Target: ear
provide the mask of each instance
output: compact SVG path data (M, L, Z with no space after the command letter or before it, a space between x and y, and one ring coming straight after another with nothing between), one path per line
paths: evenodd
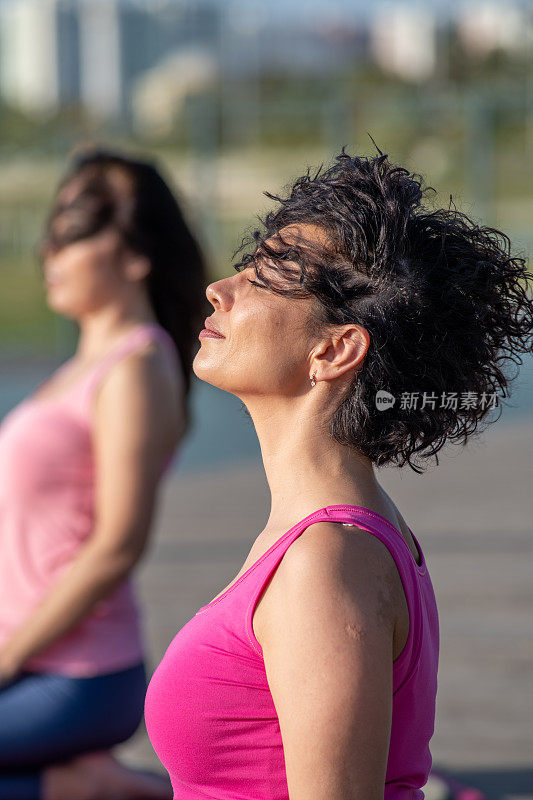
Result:
M136 281L140 281L146 277L151 270L151 263L147 257L139 255L134 255L125 262L124 269L124 275L126 279L133 282Z
M336 326L329 338L324 338L322 342L313 352L310 368L310 374L316 373L316 382L335 379L349 372L353 373L359 369L367 352L370 342L370 336L366 328L360 325L349 324L342 326Z

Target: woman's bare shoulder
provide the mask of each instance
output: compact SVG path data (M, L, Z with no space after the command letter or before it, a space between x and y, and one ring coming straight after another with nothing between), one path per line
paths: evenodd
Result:
M165 347L159 342L152 340L129 354L116 363L106 376L97 393L97 407L108 407L112 404L121 404L125 414L141 410L149 417L163 421L178 433L183 423L183 416L181 412L183 401L183 380L179 366Z
M309 526L291 545L287 550L280 566L280 574L284 580L295 580L298 575L316 573L316 577L321 576L347 574L357 576L370 575L387 577L397 572L395 561L386 545L374 535L356 525L345 525L339 522L327 521L319 521Z
M297 618L296 623L302 623L329 608L332 619L355 616L360 620L366 619L369 625L379 623L391 631L395 627L402 590L401 580L393 558L387 547L376 537L357 527L345 527L340 523L321 521L309 526L287 549L268 587L261 612L257 617L258 637L268 638L288 616Z

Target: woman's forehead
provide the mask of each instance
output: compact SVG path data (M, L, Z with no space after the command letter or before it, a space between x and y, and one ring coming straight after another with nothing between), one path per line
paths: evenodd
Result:
M301 257L308 251L309 263L321 261L325 251L334 251L334 243L324 228L314 223L305 223L299 222L286 225L263 240L263 245L259 244L253 260L255 267L263 277L273 279L275 283L285 284L286 280L298 282L302 272ZM281 263L283 267L281 276L279 269ZM292 247L296 248L293 253L289 252ZM275 253L279 253L279 259Z
M315 223L307 222L300 222L296 223L292 223L281 228L271 239L266 240L275 250L276 244L303 244L307 243L312 246L327 247L331 247L332 243L331 238L325 229L321 226Z

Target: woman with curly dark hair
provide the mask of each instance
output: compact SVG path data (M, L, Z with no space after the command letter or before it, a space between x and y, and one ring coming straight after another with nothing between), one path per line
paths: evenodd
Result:
M205 315L205 271L203 255L170 188L154 163L115 152L91 149L78 153L57 190L41 249L47 303L53 311L76 322L80 333L76 351L48 380L7 415L0 429L0 797L4 800L74 800L169 797L168 779L128 770L117 762L107 750L132 736L142 719L146 687L144 638L131 576L147 545L159 484L185 434L195 343Z
M422 178L388 161L388 156L350 157L343 150L331 167L298 178L286 197L267 195L279 203L252 237L250 249L236 265L237 274L211 284L206 293L214 308L193 365L197 376L240 397L253 420L258 434L271 495L271 513L237 577L176 635L149 684L145 712L149 735L171 777L176 798L187 800L214 797L224 800L336 800L421 799L431 766L429 743L434 730L439 642L438 616L431 579L420 543L392 500L378 483L376 468L392 464L422 472L424 460L436 455L447 441L465 442L491 414L494 392L506 391L511 381L504 367L532 348L533 308L524 259L511 256L509 238L494 229L479 226L457 210L431 210L423 204ZM411 402L416 392L424 401Z

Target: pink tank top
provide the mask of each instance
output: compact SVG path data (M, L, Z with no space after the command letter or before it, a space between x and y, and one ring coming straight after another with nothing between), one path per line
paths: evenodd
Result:
M422 800L432 760L428 746L434 730L439 644L439 623L433 588L422 551L413 534L423 563L418 566L401 534L383 516L359 506L332 505L314 512L289 530L227 590L197 613L175 636L149 683L145 706L145 717L149 738L172 780L175 800L289 800L280 727L267 679L261 647L253 632L252 615L263 588L292 542L313 522L330 521L356 524L381 540L393 555L403 584L410 621L407 643L393 663L393 703L392 724L384 800Z
M28 397L5 416L0 427L0 647L40 603L91 533L95 523L94 494L95 479L91 440L91 417L93 396L101 381L114 364L150 341L158 339L171 349L178 363L178 351L170 335L156 323L141 323L131 330L98 362L84 375L57 397ZM44 650L24 663L24 668L36 671L50 671L80 677L88 677L133 666L144 658L139 613L130 578L126 578L110 595L98 602L80 623ZM160 470L162 474L168 467L174 454L170 454ZM59 367L55 374L65 369L70 360Z

